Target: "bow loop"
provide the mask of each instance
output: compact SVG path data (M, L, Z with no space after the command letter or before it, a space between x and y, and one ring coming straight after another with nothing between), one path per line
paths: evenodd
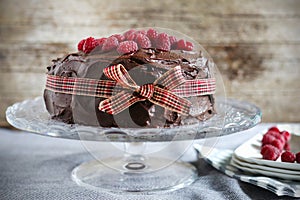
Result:
M115 65L105 68L103 72L108 78L115 81L122 86L128 88L138 89L139 88L138 86L133 79L132 79L124 66L120 64L116 65Z

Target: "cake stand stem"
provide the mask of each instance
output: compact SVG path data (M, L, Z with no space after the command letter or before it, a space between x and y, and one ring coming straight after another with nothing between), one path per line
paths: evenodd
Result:
M146 143L144 142L128 142L130 143L125 143L125 153L124 157L125 161L126 164L125 164L124 168L130 171L134 171L141 170L145 168L146 168L146 157L144 154L146 146Z

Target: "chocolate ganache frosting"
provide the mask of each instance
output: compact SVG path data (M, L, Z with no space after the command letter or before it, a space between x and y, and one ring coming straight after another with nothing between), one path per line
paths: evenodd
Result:
M80 51L76 53L69 54L62 58L54 60L52 65L47 68L47 74L63 77L86 78L100 80L109 80L103 73L104 68L114 65L121 64L124 66L134 81L139 85L152 83L166 72L176 66L180 66L185 80L208 78L212 76L208 65L208 61L205 57L201 56L201 52L197 52L191 51L187 53L181 50L173 50L167 51L154 48L141 48L133 52L122 55L119 55L117 51L110 51L104 52L96 48L88 54ZM190 114L186 116L154 104L150 100L140 101L135 103L121 112L113 115L99 110L99 103L105 99L104 97L97 97L81 95L60 93L46 89L44 91L44 99L46 107L52 118L66 123L73 124L73 123L85 125L107 127L171 127L195 122L195 120L202 121L209 119L215 113L214 102L214 98L212 94L192 97L186 97L191 103Z

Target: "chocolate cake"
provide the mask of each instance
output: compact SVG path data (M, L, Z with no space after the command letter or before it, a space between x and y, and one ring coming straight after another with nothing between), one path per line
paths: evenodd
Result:
M177 66L180 66L184 80L206 79L212 77L208 64L207 59L203 57L199 51L195 51L181 47L178 40L175 48L169 39L167 49L155 47L153 39L148 35L148 39L153 44L142 48L140 43L136 42L137 46L128 46L128 42L120 49L122 41L126 41L126 34L123 34L124 37L120 39L115 35L118 40L119 47L108 48L105 42L101 44L101 39L95 44L95 39L85 46L79 43L78 48L79 52L69 54L62 58L54 60L52 65L47 67L48 75L59 77L78 78L93 80L111 80L102 72L108 67L120 64L125 67L131 77L139 86L155 82L160 77L165 73ZM127 108L116 114L112 114L99 110L99 105L106 97L59 92L51 89L51 87L47 87L44 91L44 99L46 107L52 118L70 124L74 123L93 126L110 127L166 127L177 126L197 121L203 121L208 119L215 113L213 93L199 96L183 97L191 102L189 113L185 115L156 104L148 100L139 101L131 105ZM124 52L124 48L128 48L128 52ZM140 95L133 91L132 95ZM113 46L111 42L107 45ZM165 88L158 85L157 87Z

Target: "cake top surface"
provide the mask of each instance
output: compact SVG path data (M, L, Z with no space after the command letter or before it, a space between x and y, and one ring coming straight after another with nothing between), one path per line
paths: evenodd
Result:
M181 50L190 51L194 50L194 44L190 41L184 39L180 39L173 35L171 35L165 32L158 32L158 30L150 28L146 30L137 30L131 29L127 31L122 34L114 34L108 37L104 37L100 38L89 37L80 41L77 46L78 50L83 52L87 54L92 52L95 49L102 52L117 51L121 55L134 52L140 49L154 48L165 51L176 50Z

